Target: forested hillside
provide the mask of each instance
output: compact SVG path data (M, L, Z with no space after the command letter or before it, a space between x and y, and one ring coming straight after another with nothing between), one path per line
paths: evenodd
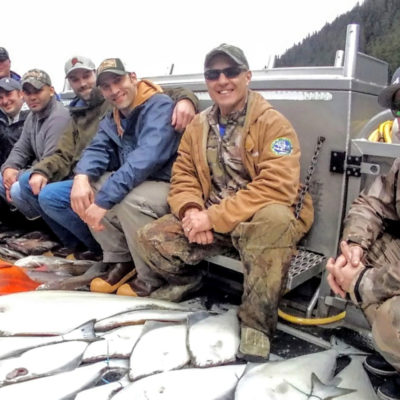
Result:
M338 17L331 23L324 26L320 31L308 36L301 42L286 51L281 57L277 58L275 66L290 66L333 65L336 51L340 49L344 50L345 44L346 29L348 24L356 23L360 25L360 51L388 62L390 66L390 76L400 64L400 0L365 0L362 4L355 7L349 12Z

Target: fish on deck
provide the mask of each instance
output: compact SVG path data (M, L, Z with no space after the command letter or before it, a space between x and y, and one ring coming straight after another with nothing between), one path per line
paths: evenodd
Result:
M73 370L80 365L84 351L89 343L82 341L67 341L63 342L37 347L27 351L17 357L0 361L0 386L11 384L50 375L61 372Z
M192 364L199 367L206 367L220 365L235 361L240 342L240 329L238 317L235 309L231 309L224 313L219 315L211 315L207 313L202 313L194 314L189 317L189 326L188 343Z
M133 326L128 326L117 328L102 334L98 333L98 335L100 340L90 343L83 356L83 362L91 362L103 360L111 358L129 358L132 352L132 350L142 333L143 325L131 325Z
M130 383L131 383L127 376L124 376L123 378L117 381L98 386L84 390L78 393L74 400L109 400L119 391Z
M326 383L331 381L333 377L338 353L335 349L319 352L280 361L273 361L254 366L250 365L241 378L236 388L235 395L235 400L263 400L267 399L274 400L306 400L312 398L317 398L321 400L329 400L349 393L353 391L352 389L342 388L337 387L337 384Z
M129 378L133 381L152 374L181 368L189 363L190 359L186 343L187 339L187 330L186 323L163 323L151 321L145 323L142 335L133 349L130 359L130 365Z
M206 368L189 368L165 372L152 375L141 379L130 384L116 394L112 400L189 400L225 400L232 399L235 388L246 366L245 364L239 364ZM247 400L253 399L250 395Z
M63 335L51 336L10 336L0 337L0 360L9 357L14 357L25 351L33 348L60 342L74 340L81 340L89 342L98 339L94 331L94 320L92 320Z
M122 312L143 309L166 309L188 311L187 307L176 303L143 297L116 296L111 294L107 294L78 291L45 291L23 292L0 296L0 336L27 335L61 335L93 319L99 320Z
M71 371L63 372L50 376L34 379L16 384L0 387L0 400L15 400L24 399L28 396L34 396L31 398L40 398L40 400L62 400L71 398L79 392L94 384L105 374L109 371L114 369L119 371L128 369L126 363L116 362L112 360L109 362L100 362L80 367Z
M101 332L116 328L116 327L140 324L144 324L147 321L172 322L177 322L186 321L187 319L194 311L189 310L161 309L153 308L155 309L144 309L129 311L114 315L101 320L97 321L95 325L95 329L97 332Z

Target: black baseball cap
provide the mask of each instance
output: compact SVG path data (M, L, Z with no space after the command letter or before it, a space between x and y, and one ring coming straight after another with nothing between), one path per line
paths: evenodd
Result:
M9 59L9 55L7 51L4 47L0 47L0 61L10 60Z

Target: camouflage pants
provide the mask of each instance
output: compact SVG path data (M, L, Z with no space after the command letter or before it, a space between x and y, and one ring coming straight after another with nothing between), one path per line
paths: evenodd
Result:
M310 227L305 225L301 220L296 220L291 209L285 206L277 204L271 204L257 212L249 222L240 223L230 235L214 234L214 243L207 245L190 244L184 234L180 221L170 214L163 217L145 226L138 233L142 256L152 270L161 276L170 285L183 285L199 278L200 272L194 266L207 257L227 253L233 246L239 251L244 267L244 287L241 304L238 314L243 324L271 335L276 326L278 303L285 287L286 278L291 259L296 250L296 244Z
M376 348L388 362L396 368L400 373L400 296L394 296L379 304L373 304L363 308L366 316L370 323L372 328L372 332ZM382 237L377 240L367 254L367 264L372 263L376 268L387 263L400 266L400 239L394 237L386 233Z

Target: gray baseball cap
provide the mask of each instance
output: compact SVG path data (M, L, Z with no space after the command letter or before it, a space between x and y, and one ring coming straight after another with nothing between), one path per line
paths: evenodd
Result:
M23 75L21 83L22 87L27 83L31 84L34 87L38 90L40 90L44 85L52 86L51 80L49 75L44 71L39 69L32 69L27 72Z
M22 88L20 82L12 78L5 77L5 78L0 79L0 89L2 89L7 92L10 92L14 90L21 90Z
M69 73L77 69L94 70L95 70L95 66L94 62L90 59L86 57L80 56L72 56L65 64L65 68L64 66L66 77L68 77Z
M204 65L204 69L208 68L211 61L215 56L219 54L223 54L227 56L233 60L238 66L245 67L248 71L249 65L243 51L239 48L235 46L224 43L213 49L206 55Z
M400 67L398 68L397 68L392 77L391 83L390 86L389 86L382 90L378 97L378 102L382 107L387 108L391 108L392 106L392 100L394 95L400 88Z

